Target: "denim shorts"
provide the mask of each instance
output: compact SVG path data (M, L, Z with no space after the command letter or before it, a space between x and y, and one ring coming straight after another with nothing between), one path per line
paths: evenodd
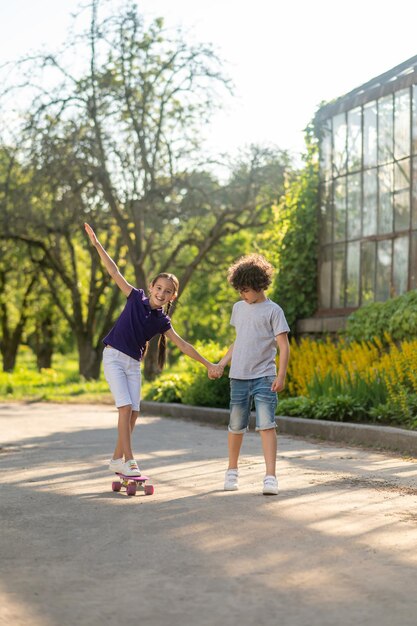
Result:
M245 432L249 426L249 419L253 401L254 401L256 413L256 430L266 430L276 427L275 414L277 403L277 393L270 390L273 382L276 376L266 376L258 378L246 380L240 379L230 379L230 418L228 430L236 434Z
M128 405L132 405L132 410L139 411L140 405L141 377L140 362L118 350L107 345L103 352L103 365L104 375L115 401L117 408Z

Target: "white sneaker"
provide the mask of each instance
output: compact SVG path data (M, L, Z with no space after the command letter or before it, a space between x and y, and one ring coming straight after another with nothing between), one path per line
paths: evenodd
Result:
M140 476L141 474L140 470L136 461L136 460L132 459L124 463L121 473L126 476Z
M225 475L224 490L229 491L239 490L238 489L238 470L236 469L228 469Z
M263 486L263 494L266 495L277 495L278 493L278 483L276 477L271 475L267 475L264 479Z
M111 472L118 473L122 473L124 464L124 459L122 458L118 458L120 459L111 459L109 463L109 469Z

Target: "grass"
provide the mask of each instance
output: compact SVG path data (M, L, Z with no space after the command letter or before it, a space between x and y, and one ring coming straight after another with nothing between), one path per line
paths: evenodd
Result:
M64 355L58 354L54 355L52 369L43 369L40 373L36 367L36 361L33 354L29 348L22 346L19 351L17 362L14 372L10 373L0 372L0 402L7 402L16 401L31 402L86 403L92 402L97 403L113 404L113 400L102 372L99 381L88 381L78 374L77 354Z

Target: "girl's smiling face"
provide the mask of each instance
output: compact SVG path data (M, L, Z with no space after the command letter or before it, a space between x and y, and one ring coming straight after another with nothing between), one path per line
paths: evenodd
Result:
M149 286L149 301L151 308L160 308L173 301L177 296L177 295L173 281L167 278L159 277L154 284Z

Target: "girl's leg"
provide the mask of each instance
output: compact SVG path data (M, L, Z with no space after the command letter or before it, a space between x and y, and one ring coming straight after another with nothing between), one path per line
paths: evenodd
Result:
M259 431L261 436L262 445L266 468L266 475L276 476L276 465L277 443L277 438L276 431L275 427L268 429Z
M229 464L228 469L237 469L238 465L238 460L243 439L243 433L233 433L229 431L228 434L228 442L229 460Z
M134 430L139 413L139 411L133 411L132 409L130 423L131 433Z
M118 459L124 457L125 461L133 459L133 455L131 445L131 430L132 408L130 404L125 406L119 407L118 412L119 412L118 423L118 437L113 457L114 459Z

